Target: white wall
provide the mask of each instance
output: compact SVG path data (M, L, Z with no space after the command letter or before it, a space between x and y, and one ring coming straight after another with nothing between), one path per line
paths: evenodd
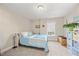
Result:
M1 44L4 45L3 49L7 48L13 45L13 40L11 38L11 34L15 32L22 32L27 31L31 31L31 21L20 16L11 12L4 8L0 6L0 35L1 35L5 38L2 39L2 43L0 40L0 46Z
M42 34L47 34L47 20L45 19L41 19L40 24L41 25L40 32ZM45 27L42 26L45 25Z

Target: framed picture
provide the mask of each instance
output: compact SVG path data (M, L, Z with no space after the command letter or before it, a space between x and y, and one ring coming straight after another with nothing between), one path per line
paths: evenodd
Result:
M35 25L35 28L40 28L40 25Z

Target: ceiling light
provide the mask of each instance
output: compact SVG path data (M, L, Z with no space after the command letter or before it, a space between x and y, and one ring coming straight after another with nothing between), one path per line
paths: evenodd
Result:
M40 9L44 9L44 6L42 5L38 5L37 8Z

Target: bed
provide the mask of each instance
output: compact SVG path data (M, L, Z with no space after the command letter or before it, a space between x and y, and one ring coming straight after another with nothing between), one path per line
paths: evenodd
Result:
M39 34L27 35L27 33L25 33L20 39L20 44L22 45L35 47L42 48L44 48L44 51L47 52L48 52L48 44L47 35L43 34Z

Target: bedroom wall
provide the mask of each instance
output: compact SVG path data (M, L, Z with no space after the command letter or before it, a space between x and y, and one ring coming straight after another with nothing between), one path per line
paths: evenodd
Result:
M2 45L3 48L1 49L5 49L10 47L13 46L13 41L11 35L16 32L20 32L31 31L31 24L30 26L31 22L31 21L18 15L11 12L4 8L0 6L0 39L1 37L0 41L0 45ZM0 48L1 48L2 47L0 47Z

